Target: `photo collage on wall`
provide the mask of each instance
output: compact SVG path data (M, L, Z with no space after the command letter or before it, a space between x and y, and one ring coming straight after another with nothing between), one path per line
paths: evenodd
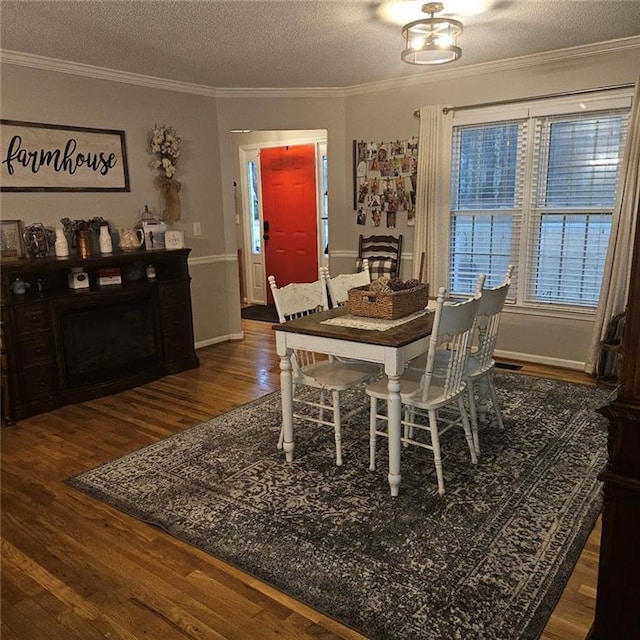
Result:
M374 142L354 141L354 207L357 224L365 226L395 228L400 216L407 215L407 226L415 226L415 203L418 149L418 139L413 137L409 140L390 142Z

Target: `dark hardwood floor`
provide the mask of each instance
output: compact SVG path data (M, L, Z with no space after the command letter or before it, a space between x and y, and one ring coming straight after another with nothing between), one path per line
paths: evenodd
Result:
M36 416L2 429L2 574L1 637L5 640L183 639L258 640L276 638L280 640L357 640L362 636L230 566L164 533L64 485L64 479L130 452L279 388L279 371L270 324L244 320L245 340L225 343L198 350L201 368L173 375L132 390ZM593 619L600 531L598 522L541 639L546 640L577 640L585 637ZM580 373L524 365L522 372L584 382L593 382Z

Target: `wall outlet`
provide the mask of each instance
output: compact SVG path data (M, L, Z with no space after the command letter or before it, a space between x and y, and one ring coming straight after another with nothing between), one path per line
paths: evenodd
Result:
M193 232L195 237L201 236L202 232L201 231L201 223L199 222L194 222L193 225Z

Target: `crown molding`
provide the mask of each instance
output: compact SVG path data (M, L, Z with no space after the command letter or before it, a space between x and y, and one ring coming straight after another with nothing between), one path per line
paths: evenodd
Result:
M472 77L482 74L510 71L572 59L640 48L640 35L626 38L573 47L498 61L458 67L436 69L406 77L345 87L255 88L219 88L149 76L13 51L0 49L0 62L34 68L171 91L220 98L340 98L443 81Z
M4 63L63 73L128 84L184 93L215 97L217 90L213 87L177 81L90 65L7 50L0 50L0 61Z
M426 84L427 83L458 79L499 72L504 72L579 58L632 49L640 49L640 35L620 39L517 57L498 61L458 67L435 69L408 77L393 79L379 82L356 85L346 88L345 95L352 96Z
M337 87L302 87L298 88L218 88L215 96L223 98L343 98L347 95L345 88Z

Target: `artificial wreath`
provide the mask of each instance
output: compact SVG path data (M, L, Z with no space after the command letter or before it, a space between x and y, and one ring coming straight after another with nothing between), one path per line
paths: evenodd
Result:
M181 139L177 135L174 128L166 125L158 126L155 124L150 136L150 150L159 157L151 161L150 166L155 169L159 169L166 178L172 179L176 171L180 150Z

